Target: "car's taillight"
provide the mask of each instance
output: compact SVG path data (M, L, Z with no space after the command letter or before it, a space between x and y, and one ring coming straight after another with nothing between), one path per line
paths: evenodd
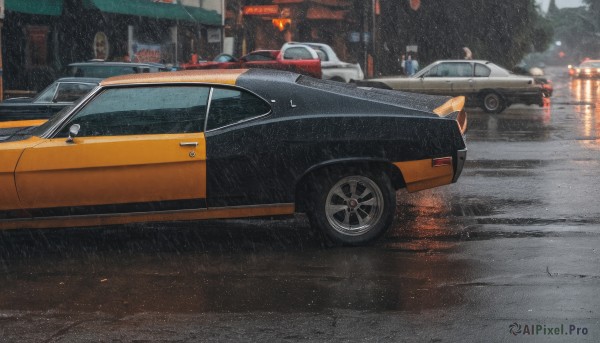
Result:
M439 167L443 166L452 165L452 157L444 157L440 158L434 158L432 161L432 167Z

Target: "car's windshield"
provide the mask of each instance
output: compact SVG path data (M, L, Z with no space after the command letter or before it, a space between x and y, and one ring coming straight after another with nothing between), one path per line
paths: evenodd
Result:
M43 124L39 126L34 130L32 131L32 135L40 137L45 135L46 132L56 124L60 122L73 108L77 106L87 97L82 96L72 104L63 108L55 114L47 121Z
M42 91L34 98L33 102L36 103L47 103L51 102L54 97L55 94L58 87L58 83L56 82L55 82Z

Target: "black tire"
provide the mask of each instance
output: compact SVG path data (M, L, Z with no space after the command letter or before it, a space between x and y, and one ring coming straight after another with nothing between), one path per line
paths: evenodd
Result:
M308 215L312 226L321 230L334 244L351 245L364 245L375 240L388 230L393 221L396 207L396 194L388 175L381 171L366 171L350 168L342 171L333 169L315 178L316 184L309 200Z
M500 113L506 108L506 104L504 100L500 94L496 92L491 91L491 92L484 93L481 97L481 107L485 112L490 113Z

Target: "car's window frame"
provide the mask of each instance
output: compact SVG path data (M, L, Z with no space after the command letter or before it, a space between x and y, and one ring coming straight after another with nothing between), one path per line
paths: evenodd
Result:
M152 86L200 86L210 87L209 91L208 102L205 115L204 133L218 131L271 115L274 111L270 101L268 101L263 97L248 89L243 87L229 85L210 83L187 83L149 83L134 85L125 85L97 86L85 96L81 98L70 106L70 110L65 112L63 116L57 116L52 118L46 123L41 125L40 128L49 125L45 130L34 135L47 139L54 139L69 123L72 118L93 99L107 89ZM212 100L212 95L214 88L229 88L248 92L261 100L268 105L269 111L264 114L251 117L223 126L208 130L206 130L206 125L208 121L208 115L210 111L210 107Z
M125 88L129 89L138 88L158 88L162 86L167 87L190 87L207 89L208 92L206 109L204 113L199 112L197 116L202 117L206 120L208 111L208 105L212 88L213 87L201 84L186 83L180 84L160 83L158 84L134 84L104 87L99 91L95 93L94 97L87 102L86 105L93 101L107 91L119 88ZM65 131L68 126L78 123L73 121L86 106L80 106L75 112L70 115L63 125L53 134L53 138L63 138L65 137L60 135ZM182 134L182 132L174 132L172 133L136 133L118 134L113 136L140 136L153 135L176 134ZM92 136L84 136L87 137L107 137L112 135L94 135ZM205 123L202 123L203 130L206 126ZM205 131L195 131L193 133L200 133Z
M212 85L209 96L209 102L207 107L207 111L205 119L205 128L204 132L206 133L224 129L251 121L261 118L265 117L273 113L273 108L270 102L265 99L259 95L245 88L236 86L220 85ZM265 103L268 107L269 111L263 114L250 117L225 125L207 130L207 126L209 118L212 101L213 92L215 88L224 89L231 89L240 91L244 91L256 97Z
M97 85L96 83L90 82L83 82L69 81L65 81L63 82L59 82L57 87L55 91L51 102L49 103L64 104L70 104L74 102L75 101L54 101L56 100L58 95L59 95L59 91L61 87L61 85L73 84L82 85L89 85L93 86L88 90L88 93L94 89Z
M329 61L329 57L324 49L321 46L307 45L311 48L316 52L318 57L320 61L324 62L328 62Z
M492 73L492 69L485 65L481 63L474 63L473 66L473 77L479 78L480 77L490 77L491 73ZM477 75L477 69L479 68L483 68L481 69L487 70L487 75L483 76L484 75Z
M293 45L285 49L282 56L284 60L308 60L313 59L313 57L310 51L307 47L303 46L295 46ZM286 54L291 53L295 51L303 51L309 56L306 58L297 58L293 56L291 57L290 57Z
M468 78L473 77L474 73L474 68L473 64L469 62L457 61L453 61L451 62L443 62L436 65L435 67L439 68L443 66L448 66L450 67L449 71L451 71L453 67L457 72L459 69L460 65L467 65L470 67L470 71L471 71L469 76L459 75L444 75L430 76L428 77L450 78Z
M37 104L48 104L52 103L53 99L55 99L57 92L61 82L54 82L51 84L39 93L32 101L32 103ZM50 101L40 101L40 97L45 96L45 93L50 91L50 90L54 89L52 93L52 96Z

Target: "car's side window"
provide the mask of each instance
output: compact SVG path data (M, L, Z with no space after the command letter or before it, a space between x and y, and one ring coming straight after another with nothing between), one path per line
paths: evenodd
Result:
M473 67L471 63L456 63L457 77L472 77L473 75Z
M439 65L438 64L437 72L436 76L441 77L445 77L454 76L454 69L451 63L443 63Z
M322 49L318 47L315 47L311 46L315 51L317 53L318 57L321 61L329 61L328 55Z
M80 83L60 83L59 87L53 102L73 102L91 91L91 89L95 86L94 84Z
M206 129L210 130L236 123L248 119L269 113L271 109L269 104L258 97L246 91L232 88L214 88L212 94Z
M439 77L442 75L439 75L439 70L438 65L436 65L429 70L425 76L428 77Z
M291 47L287 49L286 49L284 53L284 59L300 60L309 59L313 59L312 55L309 51L309 50L303 47Z
M487 77L490 75L491 71L491 69L486 66L482 65L483 64L476 63L475 66L475 76L478 77Z
M34 102L37 103L48 103L52 102L53 99L57 89L59 83L56 83L47 88L38 95Z
M472 65L469 63L458 62L452 63L443 63L438 65L437 68L436 75L434 76L441 77L469 77L473 76L473 72Z
M191 86L144 86L142 87L118 88L106 89L96 97L74 116L58 135L58 137L66 137L70 126L74 124L80 124L79 137L99 136L190 133L203 131L209 92L209 87Z

